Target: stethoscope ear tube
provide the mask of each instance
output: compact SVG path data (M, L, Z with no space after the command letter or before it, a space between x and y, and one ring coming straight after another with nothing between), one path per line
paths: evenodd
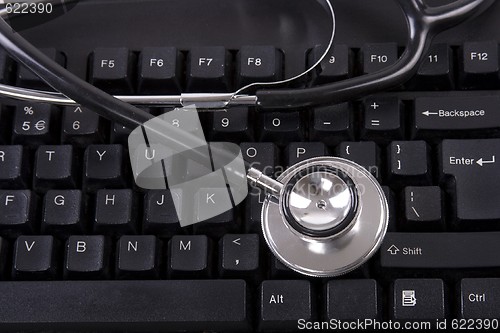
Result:
M453 3L438 7L429 7L420 0L397 0L401 7L405 16L408 30L408 41L405 52L395 64L375 73L361 76L330 84L305 89L261 90L256 92L258 106L263 110L283 110L327 104L334 104L359 98L376 92L393 88L404 83L413 77L425 55L429 50L433 37L437 34L461 23L475 14L482 12L492 4L495 0L459 0Z

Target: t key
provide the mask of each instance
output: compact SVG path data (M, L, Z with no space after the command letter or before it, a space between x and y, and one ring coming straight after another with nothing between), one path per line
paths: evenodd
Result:
M40 146L36 152L35 163L34 186L37 190L44 191L53 188L71 188L75 187L74 160L74 156L73 147L69 145L64 145L60 146Z

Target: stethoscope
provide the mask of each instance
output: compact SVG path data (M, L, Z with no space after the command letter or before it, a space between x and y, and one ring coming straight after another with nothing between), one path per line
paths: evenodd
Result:
M268 83L253 83L232 93L222 94L183 94L176 96L111 96L80 79L49 59L12 29L4 19L0 20L0 44L16 60L26 66L54 88L57 92L32 90L0 84L0 96L25 101L51 103L61 105L82 105L104 117L130 128L136 128L151 120L152 116L132 105L179 106L194 106L204 109L219 109L239 105L257 106L259 110L294 110L315 105L333 104L354 99L394 87L407 81L415 74L435 35L460 23L490 6L494 0L461 0L439 7L429 7L421 0L397 0L405 15L409 37L405 52L396 63L378 72L316 87L300 89L269 89L295 80L306 75L322 62L332 47L335 33L335 14L330 0L319 0L331 16L331 33L329 42L322 57L307 71L287 80ZM261 215L263 235L273 254L289 267L302 274L321 277L342 275L363 265L379 248L387 230L389 214L386 198L377 180L362 167L350 161L334 157L317 157L295 164L283 172L276 180L249 166L246 177L250 185L260 188L266 192ZM156 134L162 136L168 146L179 151L203 145L197 137L167 123L155 128ZM249 95L244 93L252 88L257 89L255 94ZM4 18L6 14L5 8L0 13ZM194 152L192 158L198 158Z

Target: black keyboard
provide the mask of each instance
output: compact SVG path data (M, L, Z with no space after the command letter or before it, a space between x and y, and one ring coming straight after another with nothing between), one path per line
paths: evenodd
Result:
M495 3L487 13L437 37L417 75L403 86L355 101L292 112L260 112L252 107L236 107L223 112L199 113L208 141L230 141L240 145L245 159L270 176L306 158L329 155L350 159L368 169L383 186L390 208L389 230L378 253L359 269L337 278L308 278L289 269L271 254L262 236L260 216L263 197L253 195L233 209L202 224L181 228L174 207L175 194L167 190L143 190L134 184L127 147L129 129L104 119L88 109L3 100L0 112L0 331L291 331L309 328L358 328L357 320L377 326L397 322L403 327L424 328L446 325L451 328L498 324L500 317L500 68L500 3ZM22 31L22 35L67 69L111 94L177 94L183 92L230 92L251 82L279 80L304 70L321 56L321 44L327 40L326 15L319 6L309 6L305 1L269 0L249 1L174 1L127 2L95 1L82 2L66 14L44 24ZM334 48L316 71L297 86L324 84L374 72L394 63L404 50L406 39L405 21L395 0L335 0L337 31ZM30 71L0 53L0 82L36 89L51 89ZM306 19L317 23L304 30L292 23ZM143 108L157 117L171 108Z

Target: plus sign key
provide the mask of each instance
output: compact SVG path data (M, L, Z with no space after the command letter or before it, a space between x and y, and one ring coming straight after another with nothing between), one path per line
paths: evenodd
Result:
M361 138L365 140L374 140L385 143L395 139L401 139L403 136L403 128L401 124L401 102L396 98L389 97L391 98L369 98L364 101L364 125L361 130Z

